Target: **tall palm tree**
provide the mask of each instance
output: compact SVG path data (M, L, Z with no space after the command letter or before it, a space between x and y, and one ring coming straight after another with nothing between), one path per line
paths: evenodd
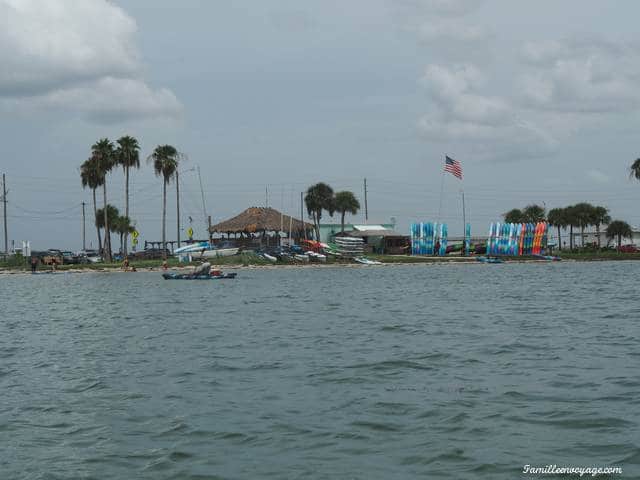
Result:
M137 139L131 136L124 136L117 140L118 146L116 150L116 161L118 165L122 166L125 174L125 217L129 218L129 176L130 168L139 168L140 166L139 152L140 148ZM121 247L125 258L127 255L127 250L128 236L130 232L125 232L124 237L124 242Z
M97 212L96 191L102 184L102 178L99 173L97 163L93 158L88 158L81 166L80 170L81 180L83 188L89 187L92 191L94 216L96 223L98 214ZM102 243L100 229L96 224L99 251L102 251Z
M554 208L548 211L548 221L551 225L556 227L558 232L558 244L559 250L562 250L562 246L561 229L567 226L566 212L564 208Z
M621 238L632 238L633 234L632 230L629 224L623 221L616 220L611 222L610 222L606 230L607 237L612 239L617 237L617 250L620 251L621 243Z
M357 214L360 208L360 204L358 200L352 192L348 191L342 191L336 193L334 199L334 204L335 210L341 214L341 233L344 233L345 215L347 212L353 215Z
M176 148L170 145L162 145L156 147L153 152L148 158L148 162L152 163L156 176L162 177L163 181L163 199L162 222L162 234L163 256L166 260L166 193L167 185L176 173L181 155Z
M98 171L102 179L103 193L103 205L107 206L107 187L106 176L112 169L115 164L115 152L113 143L107 138L101 139L92 146L92 157L97 163L98 167ZM112 258L110 237L107 235L105 238L105 254L107 262L111 262ZM107 210L103 208L104 214L105 231L109 232L109 225L107 215Z
M592 222L596 229L598 249L602 248L601 247L600 229L601 225L611 223L611 218L608 213L608 208L601 206L594 206L592 213L593 215Z
M331 217L335 210L333 189L328 185L322 182L320 182L308 188L307 192L304 199L308 214L313 219L316 236L316 240L320 241L320 229L319 227L322 216L322 211L326 209Z

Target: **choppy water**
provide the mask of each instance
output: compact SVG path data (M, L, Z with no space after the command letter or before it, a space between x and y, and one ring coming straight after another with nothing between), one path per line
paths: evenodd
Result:
M240 271L237 280L213 282L166 282L157 273L0 276L0 477L8 479L158 479L325 478L384 479L399 478L520 479L523 465L622 466L625 478L636 478L640 471L640 301L637 294L640 263L589 263L414 266Z

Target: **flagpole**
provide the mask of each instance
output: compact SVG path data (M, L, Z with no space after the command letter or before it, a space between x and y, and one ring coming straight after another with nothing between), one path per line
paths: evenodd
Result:
M440 221L442 206L442 202L444 185L445 171L443 167L442 171L441 182L441 189L440 193L439 206L437 218L437 223L441 222Z

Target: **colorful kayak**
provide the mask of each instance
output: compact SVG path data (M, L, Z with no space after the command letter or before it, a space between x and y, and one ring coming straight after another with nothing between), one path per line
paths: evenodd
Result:
M235 273L227 273L216 275L196 275L173 273L163 273L162 275L165 280L210 280L231 279L235 278L237 274Z

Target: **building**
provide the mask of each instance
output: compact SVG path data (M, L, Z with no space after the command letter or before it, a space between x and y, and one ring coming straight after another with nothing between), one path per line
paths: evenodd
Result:
M573 236L574 246L593 245L598 245L598 237L595 231L584 232L584 239L579 229L574 228ZM602 227L600 234L600 245L603 247L608 246L617 247L617 238L609 239L606 234L606 227ZM640 229L636 228L632 228L632 238L622 238L622 245L632 244L636 245L640 245ZM570 241L569 243L570 236L568 232L562 233L562 248L569 248ZM556 228L553 236L554 242L552 243L557 244L557 230Z
M344 236L358 237L363 238L365 245L365 252L373 253L396 254L404 254L409 252L410 246L409 236L399 234L394 229L396 224L369 224L365 225L345 224ZM320 233L321 241L327 243L332 242L335 237L341 234L341 224L320 224Z

